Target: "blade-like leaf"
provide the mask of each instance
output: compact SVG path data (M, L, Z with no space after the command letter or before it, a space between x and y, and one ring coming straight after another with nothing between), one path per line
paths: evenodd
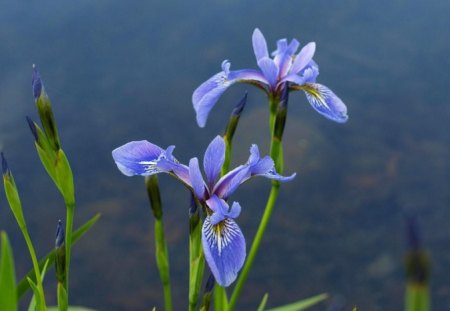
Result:
M76 242L97 222L100 217L100 214L97 214L80 227L73 233L72 238L72 245ZM19 283L17 287L17 295L19 299L25 294L30 287L28 283L27 278L29 278L35 282L35 277L33 269L31 270ZM39 263L39 267L42 268L48 259L49 265L54 264L55 255L55 251L54 249L48 253Z
M37 286L30 278L27 278L27 280L33 292L33 299L32 303L36 305L36 308L31 309L34 310L45 310L38 287ZM31 303L30 306L31 308Z
M264 294L264 295L258 308L257 311L264 311L264 309L266 305L268 298L268 293Z
M0 310L9 311L17 311L17 299L15 293L15 273L13 256L9 242L9 241L5 232L1 232L1 242L0 265Z
M328 298L328 294L320 294L315 296L305 299L286 305L274 308L266 311L298 311L305 310L310 307Z
M69 306L68 311L96 311L96 310L84 307L74 306ZM58 311L58 307L50 307L46 310L49 311Z
M36 309L36 298L34 294L30 302L28 309L28 311L35 311ZM42 269L41 277L42 281L44 280L48 265L49 261L48 259L45 263L43 268Z

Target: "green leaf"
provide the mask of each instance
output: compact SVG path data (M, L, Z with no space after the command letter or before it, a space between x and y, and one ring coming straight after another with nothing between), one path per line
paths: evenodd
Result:
M96 311L96 310L84 307L74 306L69 306L68 311ZM51 311L59 311L58 307L50 307L46 310Z
M266 305L268 298L268 293L264 294L264 295L258 308L257 311L264 311L264 309Z
M328 294L320 294L315 296L302 300L286 305L274 308L267 310L268 311L298 311L305 310L310 307L328 298Z
M98 220L100 218L100 214L97 214L76 230L72 235L72 244L76 243L83 235L87 233L91 228ZM29 278L34 281L35 281L34 271L32 269L19 283L17 287L17 295L19 300L27 291L30 287L28 283L27 278ZM49 265L54 264L55 255L55 251L54 249L48 253L44 258L40 260L39 265L40 268L44 266L48 259Z
M73 176L71 168L68 160L63 150L59 149L56 153L55 172L56 172L57 186L60 190L64 198L66 204L72 204L75 202L74 193L74 187Z
M28 311L34 311L36 306L36 299L34 294L30 302L28 309ZM47 260L44 265L42 269L41 278L42 282L44 280L45 276L48 266L49 260Z
M45 310L41 297L41 295L37 286L30 278L27 278L27 280L32 290L34 295L33 297L34 301L32 299L32 303L29 304L31 308L31 304L35 304L36 306L36 310ZM34 310L34 308L31 309L32 310ZM30 307L29 309L30 311Z
M13 256L9 241L6 233L1 231L1 242L0 265L0 310L5 311L17 311L17 299L15 293L15 272Z

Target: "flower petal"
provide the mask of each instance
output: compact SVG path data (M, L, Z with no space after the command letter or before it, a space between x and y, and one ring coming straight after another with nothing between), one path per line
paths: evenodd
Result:
M218 284L226 287L233 283L236 278L239 271L242 267L244 263L246 255L246 248L244 236L235 221L229 218L225 219L221 222L215 225L211 224L211 218L207 217L203 223L202 232L202 242L205 258Z
M206 149L203 162L205 174L206 174L206 178L209 189L213 190L212 189L216 180L220 173L223 164L225 159L225 145L224 141L222 137L218 135L213 140Z
M294 59L294 56L300 44L296 39L293 39L287 47L284 54L281 59L279 65L278 63L279 71L280 71L278 76L283 77L290 72L290 68L292 67Z
M228 214L229 205L222 199L215 195L212 195L206 202L209 208L213 211L212 215L210 215L211 219L210 220L212 225L215 225L225 219L227 214Z
M339 97L338 97L328 88L323 85L314 83L312 84L305 84L304 90L306 95L309 102L316 111L323 115L327 118L339 123L345 123L348 119L347 110L346 106Z
M257 61L258 63L262 58L266 57L269 57L267 45L266 41L263 35L260 30L256 28L253 33L252 37L252 41L254 53Z
M264 76L268 82L272 89L274 89L275 88L279 72L279 68L278 67L273 60L267 57L263 57L265 58L261 58L258 62L258 65L260 68Z
M165 158L165 152L162 148L144 140L141 141L133 141L126 144L113 150L112 155L117 166L122 173L128 176L138 175L145 176L169 171L157 167L159 162L162 158Z
M309 61L311 62L298 74L304 79L304 83L315 83L316 79L319 74L319 68L317 64L314 60Z
M197 122L200 127L204 127L206 123L209 113L214 106L217 102L220 97L230 85L231 85L236 81L228 81L228 75L223 71L216 74L208 80L199 86L194 92L192 98L193 105L196 112L196 116Z
M302 48L298 55L296 56L289 73L292 74L296 74L298 73L307 66L312 59L314 55L316 47L316 46L315 42L310 42Z
M196 158L192 158L189 163L189 175L192 187L195 194L198 199L204 199L205 193L205 185L199 166L198 159Z
M246 69L234 71L229 71L230 63L225 60L222 64L222 71L218 73L200 85L194 92L192 98L193 107L196 112L197 123L201 127L205 126L209 113L220 97L228 87L237 82L249 82L259 84L263 89L264 86L269 84L267 80L260 71L252 69Z

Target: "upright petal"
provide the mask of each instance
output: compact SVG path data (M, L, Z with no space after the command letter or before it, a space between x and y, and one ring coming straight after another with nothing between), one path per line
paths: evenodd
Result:
M348 119L347 110L346 106L339 97L338 97L328 88L320 84L312 83L314 84L305 84L303 90L305 91L307 98L309 102L315 110L327 118L334 121L340 123L345 123Z
M267 57L263 57L265 58L261 58L258 62L258 65L260 68L264 76L269 83L269 84L272 90L276 87L276 84L279 72L279 68L278 67L273 60Z
M213 140L209 145L206 150L203 162L208 186L212 191L215 182L220 173L223 164L225 159L225 145L224 141L222 137L218 135Z
M290 72L294 60L294 56L300 44L296 39L293 39L287 47L285 52L281 59L279 65L278 63L279 71L280 71L278 76L283 77Z
M120 171L127 176L139 175L146 176L166 171L158 167L158 164L161 159L165 157L165 151L161 148L147 141L143 140L141 141L132 141L112 151L112 155Z
M252 40L254 53L257 61L257 62L261 61L259 60L265 57L269 57L267 45L266 41L263 35L260 30L257 28L253 31Z
M233 283L244 263L246 255L246 248L244 236L235 221L229 218L224 219L223 221L215 225L212 224L208 216L203 223L202 232L202 242L205 258L218 284L226 287Z
M192 158L189 163L189 174L192 187L197 198L202 199L204 198L205 194L205 185L199 166L198 159L196 158Z
M292 74L296 74L298 73L307 66L312 59L314 55L316 46L315 42L310 42L302 48L298 55L296 56L289 73Z

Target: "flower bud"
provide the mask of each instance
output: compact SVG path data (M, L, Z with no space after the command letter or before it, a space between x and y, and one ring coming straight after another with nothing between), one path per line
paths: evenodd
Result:
M58 222L56 233L55 246L55 261L56 277L58 282L64 284L65 280L65 235L63 225L60 219Z
M38 112L45 134L53 150L57 151L60 147L60 143L55 120L52 109L50 100L48 96L45 91L40 75L35 66L33 64L32 82L32 86L33 94Z

